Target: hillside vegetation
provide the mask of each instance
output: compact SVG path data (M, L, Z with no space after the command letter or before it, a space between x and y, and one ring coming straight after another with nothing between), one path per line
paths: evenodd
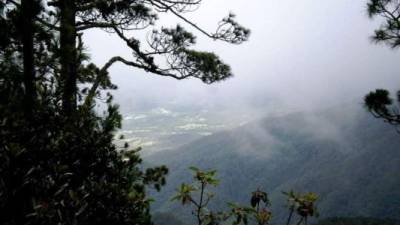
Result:
M157 200L153 211L172 212L184 221L191 216L190 212L169 201L177 186L191 178L186 169L192 165L206 169L213 168L218 170L218 177L222 180L219 188L215 190L217 194L215 208L222 208L227 200L247 204L249 194L260 186L270 194L275 221L282 221L287 215L284 197L281 192L292 190L317 192L320 196L318 206L321 217L344 216L365 216L381 218L400 218L400 153L399 149L400 141L399 134L388 125L375 119L361 109L344 105L333 109L311 113L296 113L276 118L268 118L245 125L236 129L215 134L198 140L179 149L159 153L146 159L152 163L165 163L170 169L170 174L167 180L167 185L163 192L154 195Z

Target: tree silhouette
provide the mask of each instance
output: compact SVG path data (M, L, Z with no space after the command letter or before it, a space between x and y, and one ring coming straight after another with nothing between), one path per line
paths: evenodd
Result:
M368 14L371 18L378 17L382 18L385 20L377 30L372 38L376 43L384 43L394 49L398 48L400 45L400 1L396 0L369 0L367 4ZM365 98L365 106L375 117L384 119L384 121L394 125L399 129L400 121L400 113L399 109L400 99L400 90L397 94L396 99L392 99L389 92L386 90L378 89L369 93Z
M231 68L213 53L197 51L191 48L195 43L195 37L181 26L150 31L147 41L134 38L135 31L152 28L160 13L171 13L188 25L214 40L220 40L239 45L248 38L249 31L235 22L233 14L220 21L214 33L207 32L185 17L184 13L192 11L202 3L198 0L53 0L1 0L0 5L0 25L5 32L0 33L0 224L151 224L150 199L145 195L148 187L159 190L165 183L165 176L168 171L164 166L144 169L137 149L129 149L129 145L117 146L113 143L115 130L121 127L121 117L111 95L107 94L104 102L106 109L101 116L92 109L97 103L95 99L104 97L103 90L116 88L111 81L108 69L117 62L161 76L171 77L179 80L191 77L197 78L206 83L212 83L232 76ZM103 66L97 66L90 61L82 39L83 32L89 29L100 29L119 37L133 53L130 59L114 56Z
M219 23L215 32L208 32L186 18L183 14L193 10L202 3L198 0L186 0L182 1L170 0L121 0L115 1L97 0L85 1L67 0L65 1L42 1L42 5L47 5L40 15L36 16L38 22L49 29L60 34L59 42L60 82L62 89L62 103L65 113L70 113L76 109L77 102L76 95L78 82L86 78L81 76L78 70L85 66L80 56L84 53L83 44L80 37L85 30L97 28L116 35L132 50L132 59L125 59L120 56L112 56L103 67L98 68L92 64L90 69L93 85L90 89L84 103L85 108L91 105L100 85L109 79L107 71L114 63L118 62L162 76L172 77L179 80L191 77L199 78L206 83L211 83L225 79L232 75L230 67L222 62L217 55L209 52L196 51L190 48L195 42L195 37L179 25L174 28L164 28L152 31L147 40L142 41L134 37L133 33L138 30L144 30L153 26L157 20L157 14L164 13L171 13L184 22L208 37L215 40L220 40L235 44L239 44L248 39L249 31L234 20L236 15L230 14ZM18 3L12 0L5 3L10 2L18 7Z

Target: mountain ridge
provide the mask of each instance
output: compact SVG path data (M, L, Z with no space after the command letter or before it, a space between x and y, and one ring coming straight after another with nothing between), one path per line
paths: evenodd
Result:
M178 149L159 153L146 158L150 163L167 165L171 171L164 192L154 194L155 199L161 199L155 206L154 211L169 212L183 209L176 203L169 203L169 198L180 183L189 181L191 176L187 168L192 165L205 169L218 169L221 186L215 190L218 196L215 200L214 208L223 208L225 201L233 201L247 204L250 193L259 187L265 189L270 195L276 222L284 219L286 212L283 208L285 201L281 192L293 189L297 191L312 191L320 194L319 206L322 217L339 216L362 216L399 218L400 214L400 190L395 188L400 185L400 152L400 135L390 126L374 118L362 109L355 106L344 106L313 113L294 113L280 117L262 119L229 131L225 131L197 140ZM180 216L183 221L188 218ZM190 212L184 210L189 217Z

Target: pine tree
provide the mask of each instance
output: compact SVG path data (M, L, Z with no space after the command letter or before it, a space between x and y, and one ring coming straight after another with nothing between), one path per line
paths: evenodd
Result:
M151 31L146 49L141 41L130 36L134 30L142 30L152 26L156 22L158 13L172 13L188 25L214 40L221 40L238 45L247 39L250 32L234 21L234 15L230 15L219 24L215 33L208 33L182 15L201 4L199 0L115 0L53 0L2 0L0 4L0 28L8 32L0 32L0 224L151 224L150 200L146 194L146 188L160 189L165 183L165 176L168 171L165 166L143 169L138 149L129 149L129 145L117 147L113 142L115 130L121 127L121 117L111 95L107 95L106 110L102 116L91 110L97 104L96 98L101 96L103 90L117 88L112 84L108 69L117 62L161 76L170 77L180 80L191 77L197 78L206 83L211 83L231 77L232 73L229 66L213 53L196 51L191 48L195 42L195 37L181 26ZM113 55L104 66L97 66L90 61L82 40L83 31L96 28L114 34L132 50L132 59L127 59Z
M400 2L396 0L369 0L367 6L368 10L368 14L371 18L380 17L384 19L384 21L381 25L375 32L374 36L372 38L375 42L387 44L389 46L394 49L400 47ZM381 118L385 121L396 126L399 130L400 120L400 113L399 109L400 101L400 91L398 92L395 101L390 96L389 90L378 89L369 93L365 98L365 107L377 118Z

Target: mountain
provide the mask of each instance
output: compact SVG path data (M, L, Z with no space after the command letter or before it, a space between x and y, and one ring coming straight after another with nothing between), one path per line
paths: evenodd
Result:
M360 107L346 105L316 112L300 112L273 118L267 118L244 125L235 129L214 134L190 143L178 149L160 152L146 157L147 162L153 164L166 164L170 169L170 174L167 180L167 185L162 192L152 194L156 201L153 210L157 212L172 213L185 222L191 216L189 210L169 201L180 183L191 181L191 175L187 168L192 165L204 169L217 169L221 183L215 190L217 197L212 207L222 208L228 200L248 204L250 193L260 187L270 194L275 221L282 221L286 216L285 199L281 192L291 190L316 192L320 197L318 203L319 212L322 218L339 216L344 217L360 216L382 218L400 218L400 134L391 126L374 118Z

